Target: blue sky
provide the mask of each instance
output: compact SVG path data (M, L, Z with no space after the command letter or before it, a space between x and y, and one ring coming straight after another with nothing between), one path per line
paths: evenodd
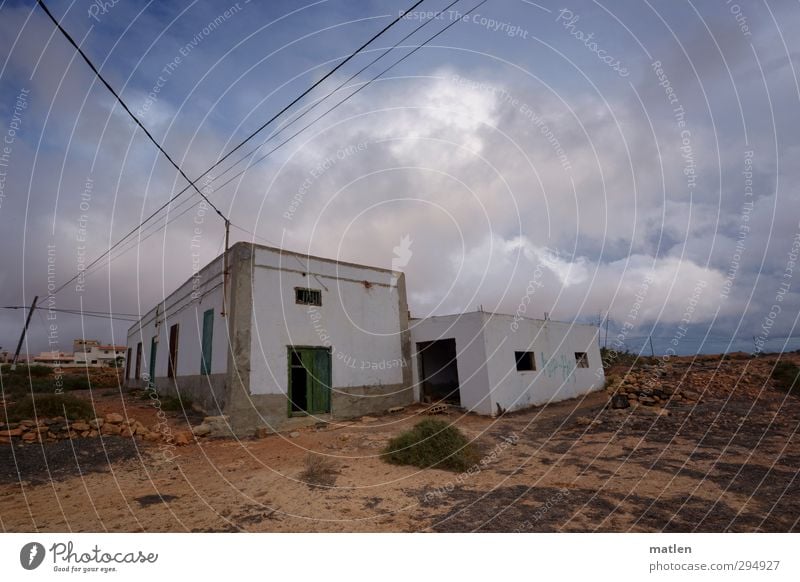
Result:
M612 330L633 324L629 337L670 335L688 322L689 332L678 351L693 351L707 334L716 339L709 352L725 348L725 340L765 334L769 340L794 334L799 283L789 265L800 218L798 187L798 7L780 2L539 2L491 0L463 18L477 2L461 1L406 42L415 45L461 16L456 25L232 183L209 194L237 226L233 239L278 243L295 250L388 267L403 236L413 240L406 270L412 314L447 313L479 307L514 314L532 281L539 281L529 315L588 321L608 311ZM197 175L413 2L148 2L121 0L103 10L88 1L47 3L116 89L190 176ZM48 245L53 245L56 280L65 281L77 270L83 251L92 259L185 185L131 122L32 1L0 4L0 133L14 132L3 177L0 219L4 255L0 281L3 305L21 305L47 289ZM192 273L190 239L196 206L88 277L82 294L68 288L57 296L58 307L133 312L145 311ZM223 230L210 214L203 221L202 262L220 253ZM85 335L122 342L127 324L86 319ZM370 48L387 48L427 18L415 11ZM0 312L0 346L15 344L23 312ZM309 97L319 99L379 53L361 55ZM66 315L58 320L64 350L81 334L81 319ZM367 80L411 49L396 49L362 75ZM33 321L30 351L47 348L43 322ZM290 220L285 213L309 176L312 180ZM630 316L644 281L652 281L632 321ZM418 10L437 11L450 3L425 0ZM308 114L309 121L338 101L333 97ZM326 158L335 160L322 173L314 171ZM780 295L781 314L768 317Z

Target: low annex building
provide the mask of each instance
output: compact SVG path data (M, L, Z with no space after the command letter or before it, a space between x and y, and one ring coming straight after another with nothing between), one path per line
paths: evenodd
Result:
M510 332L513 317L482 312L409 320L404 273L327 259L240 241L227 252L228 276L224 279L226 256L215 259L142 317L127 333L126 385L189 397L210 415L225 415L234 434L245 436L264 428L277 431L297 424L351 418L417 402L451 402L473 412L490 415L580 395L604 386L595 326L523 319Z

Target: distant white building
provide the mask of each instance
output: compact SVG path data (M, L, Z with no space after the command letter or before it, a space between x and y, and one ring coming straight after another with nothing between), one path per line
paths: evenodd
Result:
M524 319L511 331L512 317L479 312L409 321L404 274L400 272L343 262L242 242L229 249L227 283L223 277L225 256L218 257L142 317L128 332L126 382L128 387L154 387L158 392L186 395L211 414L226 414L235 434L248 435L261 426L278 430L301 423L324 421L374 414L421 400L454 402L470 411L488 415L583 394L604 385L595 327Z
M124 364L126 357L126 346L102 345L97 342L85 347L85 351L75 351L73 361L75 365L92 366L115 366Z
M469 313L411 320L414 384L418 387L420 399L426 402L448 402L480 414L493 415L579 396L605 386L596 326L525 318L478 311Z

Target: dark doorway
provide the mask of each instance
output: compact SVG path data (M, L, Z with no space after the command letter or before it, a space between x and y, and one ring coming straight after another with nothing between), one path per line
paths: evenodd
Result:
M310 348L288 347L289 365L289 389L290 415L319 414L330 413L331 367L331 352L325 348Z
M455 339L443 339L434 341L417 343L417 349L419 358L422 398L424 402L445 402L460 406L460 398Z
M175 378L177 374L178 341L179 337L179 324L175 324L170 327L169 338L169 344L168 348L169 352L168 367L168 378Z

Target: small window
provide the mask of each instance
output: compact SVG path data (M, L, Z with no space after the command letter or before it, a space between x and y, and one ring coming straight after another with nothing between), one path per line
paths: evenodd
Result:
M303 305L321 306L321 291L307 288L295 288L296 299L296 303Z
M536 371L534 352L522 352L519 351L515 352L516 366L516 371Z
M586 352L575 352L576 368L589 368L588 357Z

